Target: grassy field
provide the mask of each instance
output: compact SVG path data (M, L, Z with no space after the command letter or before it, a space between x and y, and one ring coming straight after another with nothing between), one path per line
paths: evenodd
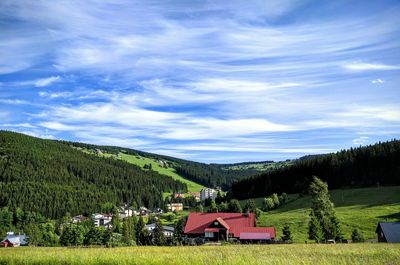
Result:
M367 188L334 190L330 192L332 201L334 202L337 215L341 223L342 230L345 238L350 239L351 231L355 228L359 228L362 232L366 239L376 239L375 230L376 226L379 221L396 221L400 220L400 186L394 187ZM300 197L294 194L289 197L294 200L286 204L275 210L262 214L258 221L258 226L274 226L277 228L278 236L280 236L283 225L286 223L290 224L292 233L293 233L295 242L305 242L307 239L307 226L310 203L310 199L308 196ZM262 198L259 198L255 201L260 208L262 205Z
M156 171L160 173L171 177L176 180L178 180L182 182L187 184L188 188L188 191L193 192L199 192L200 190L204 188L205 187L192 181L186 179L177 174L174 168L169 167L167 168L161 167L159 163L152 159L148 158L120 153L121 159L133 164L137 165L141 167L142 167L147 164L151 164L152 166L152 170Z
M140 156L131 155L123 153L119 153L118 157L112 154L104 152L100 155L106 157L115 157L116 159L120 159L143 168L146 165L151 164L153 170L161 174L169 176L176 180L180 181L187 184L188 190L190 192L198 192L205 187L195 182L186 179L176 173L175 169L171 167L165 168L161 166L158 162L153 159L148 158ZM94 154L96 153L84 148L80 151L90 154ZM164 196L169 195L171 193L164 193Z
M202 264L212 265L217 264L244 264L248 265L255 264L341 264L400 264L400 245L388 244L376 244L366 243L364 244L347 244L325 245L308 244L278 245L241 245L219 246L181 247L132 247L107 249L103 248L31 248L27 247L0 249L0 264L23 264L27 265L40 264L62 265L85 264L89 265L100 264L117 264L121 265L128 264L151 264L155 265L180 264L189 264L193 265Z

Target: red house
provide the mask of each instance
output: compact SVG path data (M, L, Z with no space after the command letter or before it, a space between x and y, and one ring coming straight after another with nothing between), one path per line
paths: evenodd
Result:
M244 214L240 213L190 213L185 228L184 233L189 237L202 237L210 241L226 240L230 238L235 238L244 241L269 241L274 240L276 236L276 232L274 227L256 227L255 217L253 213Z

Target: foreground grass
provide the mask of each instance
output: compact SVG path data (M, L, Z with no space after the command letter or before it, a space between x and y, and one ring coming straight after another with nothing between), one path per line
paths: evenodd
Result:
M340 221L343 234L345 238L350 239L351 231L355 228L360 229L366 239L376 239L375 230L378 222L387 221L396 221L400 220L400 186L391 187L367 188L334 190L330 192L332 201L335 205L335 210ZM310 197L308 196L297 198L291 195L294 200L275 210L262 214L258 221L258 226L276 226L279 238L280 237L283 225L287 222L291 227L295 242L305 242L307 239L307 223L309 219L310 205ZM256 200L257 205L261 207L262 199L260 198Z
M307 244L279 245L253 245L219 246L181 247L138 247L106 249L102 248L31 248L27 247L0 249L0 264L49 264L56 265L61 264L65 265L82 264L155 264L189 264L193 265L200 264L247 264L328 264L400 264L400 245L388 244L348 244L326 245Z

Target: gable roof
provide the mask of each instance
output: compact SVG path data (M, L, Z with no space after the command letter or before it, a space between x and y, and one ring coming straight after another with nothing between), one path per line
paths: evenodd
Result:
M219 217L215 220L217 221L224 227L228 230L230 229L230 226L220 217Z
M18 235L10 234L0 242L4 243L7 239L11 244L16 245L26 245L27 243L27 239L26 235Z
M205 229L207 228L216 220L225 227L229 227L229 233L234 235L235 237L239 237L239 232L241 228L246 227L255 227L255 218L254 213L245 214L239 213L190 213L185 227L184 234L204 234Z
M380 226L388 243L400 243L400 222L379 222L381 223L378 223L377 231L379 227Z

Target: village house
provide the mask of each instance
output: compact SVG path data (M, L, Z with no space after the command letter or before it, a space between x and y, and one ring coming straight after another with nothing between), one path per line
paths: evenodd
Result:
M0 246L5 247L18 247L22 245L27 245L28 243L28 239L26 235L25 234L21 235L15 235L14 232L7 232L7 236L2 240Z
M167 226L163 226L163 234L168 238L172 238L174 234L174 227ZM145 226L145 227L152 235L154 228L155 230L156 225L157 224L153 223Z
M217 197L217 190L209 188L205 188L201 190L200 194L200 198L202 201L207 199L209 198L213 200Z
M78 215L73 217L72 216L71 222L75 224L80 223L88 219L89 218L83 215Z
M139 215L144 216L148 216L151 212L150 210L143 206L139 208Z
M400 222L379 222L376 229L377 237L378 242L397 243L400 243Z
M167 209L170 211L182 211L183 209L183 203L169 203L171 204L167 204Z
M163 209L159 208L154 208L150 210L152 211L151 212L156 215L163 214L164 210L163 212Z
M254 213L190 213L184 230L185 235L190 238L203 238L207 241L234 240L239 240L242 242L266 242L273 241L276 237L276 231L274 227L256 227L255 217Z
M201 200L200 197L200 192L188 192L188 195L195 198L195 201L198 202Z
M112 215L113 214L102 214L96 213L92 215L92 219L96 227L105 227L109 228L111 227Z
M121 207L119 211L119 217L122 219L129 217L135 216L138 215L138 211L137 213L136 211L129 208L127 208Z
M184 193L174 193L174 197L175 199L180 198L184 198Z

